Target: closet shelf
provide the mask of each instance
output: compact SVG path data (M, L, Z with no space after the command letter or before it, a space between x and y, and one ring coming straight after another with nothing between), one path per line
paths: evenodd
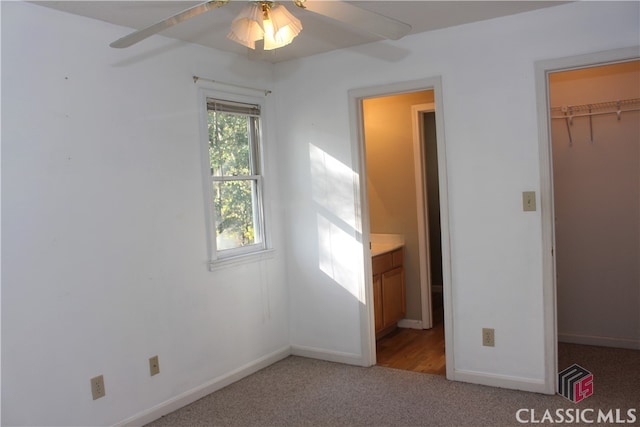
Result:
M550 108L552 119L570 119L576 117L590 116L606 114L618 114L618 118L620 118L622 112L640 111L640 98L632 98L630 99L620 100L578 105L566 106L558 106Z
M610 114L616 114L619 122L623 112L640 111L640 98L629 99L570 106L550 107L551 119L561 119L565 120L567 132L569 140L569 146L573 146L573 136L571 130L574 118L579 117L588 117L590 138L589 142L594 144L594 136L592 116Z

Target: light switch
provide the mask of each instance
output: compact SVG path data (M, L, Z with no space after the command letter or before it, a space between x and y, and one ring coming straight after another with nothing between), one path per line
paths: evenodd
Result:
M536 202L535 191L526 191L522 193L523 195L523 211L536 211Z

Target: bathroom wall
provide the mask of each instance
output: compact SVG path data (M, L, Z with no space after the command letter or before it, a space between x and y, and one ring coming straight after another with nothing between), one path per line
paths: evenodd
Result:
M640 111L622 113L619 121L616 114L592 116L591 124L588 117L575 117L570 128L573 144L570 143L566 120L560 119L552 120L552 130L557 280L558 332L560 341L634 348L640 347ZM550 102L552 107L578 105L636 98L640 98L640 61L550 74Z

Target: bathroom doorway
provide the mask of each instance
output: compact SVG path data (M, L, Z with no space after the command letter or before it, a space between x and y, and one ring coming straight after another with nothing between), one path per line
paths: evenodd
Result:
M362 100L362 112L366 167L367 193L372 255L376 335L376 360L379 365L403 369L444 375L446 371L445 352L442 251L441 240L439 178L434 90L419 91L366 98ZM393 272L376 271L393 250ZM386 306L399 297L393 295L402 295L402 304L390 310ZM398 292L389 289L393 286L398 287L399 277L403 280L403 290ZM399 252L403 260L397 261L395 257Z

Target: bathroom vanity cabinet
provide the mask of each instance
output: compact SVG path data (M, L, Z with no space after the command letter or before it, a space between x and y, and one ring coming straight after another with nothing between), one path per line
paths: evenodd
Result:
M403 265L404 249L401 247L373 256L372 260L373 283L374 297L375 327L376 335L382 334L387 330L396 326L397 322L403 318L406 314L404 269Z

